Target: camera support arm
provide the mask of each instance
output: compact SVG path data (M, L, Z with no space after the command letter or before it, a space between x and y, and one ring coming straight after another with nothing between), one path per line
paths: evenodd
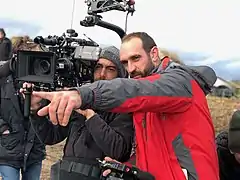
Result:
M92 27L96 25L100 27L106 28L113 31L117 33L121 39L126 35L126 32L120 27L111 23L109 23L105 21L101 20L101 16L97 15L93 15L89 16L86 16L84 20L80 21L80 25L87 27Z
M129 12L132 16L135 11L135 1L133 0L85 0L86 5L87 3L88 9L88 15L90 16L86 16L84 20L80 21L80 25L87 27L92 27L96 25L113 31L117 33L121 39L126 35L126 33L123 29L118 26L108 22L101 20L102 16L98 15L101 13L114 10L126 12L128 17ZM126 23L127 21L127 16L126 18Z

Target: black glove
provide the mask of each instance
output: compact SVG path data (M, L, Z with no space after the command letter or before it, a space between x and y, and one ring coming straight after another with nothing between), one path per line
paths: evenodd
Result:
M138 172L136 175L136 179L139 180L155 180L155 177L149 173L147 172L142 171L137 168L136 167L136 171Z
M130 167L124 164L120 164L122 163L111 161L113 162L108 161L104 161L98 160L100 164L100 167L103 171L110 168L111 172L106 179L109 180L155 180L155 177L152 175L150 173L141 171L141 170L134 166Z

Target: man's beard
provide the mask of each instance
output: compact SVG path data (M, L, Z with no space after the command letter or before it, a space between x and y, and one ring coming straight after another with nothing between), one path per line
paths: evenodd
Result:
M136 70L129 74L130 78L137 78L135 77L140 78L145 77L149 75L152 71L154 69L154 65L150 60L150 62L146 68L147 69L145 69L142 71L140 71Z

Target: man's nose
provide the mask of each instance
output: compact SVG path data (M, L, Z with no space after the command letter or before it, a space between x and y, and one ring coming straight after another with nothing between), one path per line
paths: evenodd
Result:
M136 66L132 63L129 62L128 65L128 69L127 67L128 73L131 73L135 71L136 70Z
M106 70L103 68L100 73L101 78L104 77L105 79Z

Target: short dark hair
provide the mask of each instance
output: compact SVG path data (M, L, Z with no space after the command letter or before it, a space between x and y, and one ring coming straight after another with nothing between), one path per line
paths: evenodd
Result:
M2 32L5 38L6 34L5 31L3 28L0 28L0 32Z
M152 37L145 32L134 32L129 34L128 34L122 38L122 43L123 43L130 40L134 38L138 38L141 39L143 48L144 49L146 53L150 53L151 49L155 46L156 46L156 44Z

